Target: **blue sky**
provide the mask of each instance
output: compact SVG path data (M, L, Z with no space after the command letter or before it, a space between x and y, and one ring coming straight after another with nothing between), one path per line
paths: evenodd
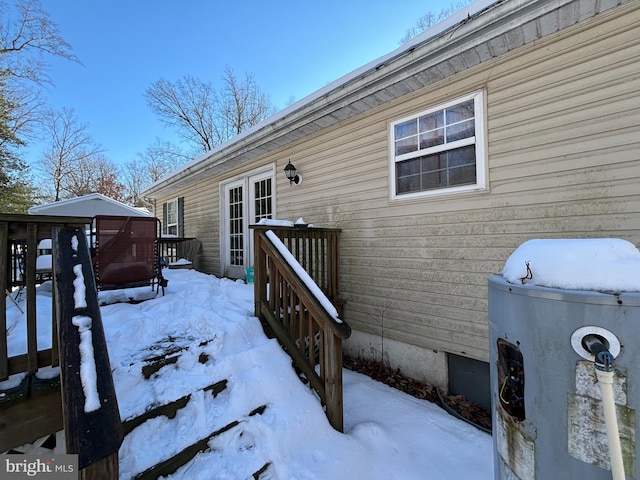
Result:
M41 0L43 8L58 25L63 36L73 47L83 65L54 58L49 73L54 84L46 88L45 96L52 106L73 108L81 121L88 124L88 131L105 150L108 157L119 164L132 160L157 138L174 140L172 131L159 122L147 106L143 96L145 90L160 77L173 81L188 74L219 86L225 66L230 66L239 77L249 72L278 109L284 108L292 97L298 100L357 68L399 47L399 41L421 16L430 11L437 14L452 3L448 0L357 1L341 0L326 0L322 2L278 1L265 2L240 0L224 2L200 0L106 0L98 2L74 0ZM36 156L40 151L35 146L31 155Z

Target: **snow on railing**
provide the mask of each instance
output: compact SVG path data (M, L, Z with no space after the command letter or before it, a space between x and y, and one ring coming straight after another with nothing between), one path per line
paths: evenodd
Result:
M322 305L330 316L337 322L342 323L340 319L336 308L327 297L306 271L294 257L284 244L273 231L270 230L266 232L267 237L271 240L274 245L283 256L287 262L296 272L300 278L311 292Z
M341 318L330 297L337 298L337 281L327 282L328 289L322 289L303 266L303 261L309 265L330 265L337 268L337 230L312 229L281 226L271 228L254 228L255 259L254 264L255 313L274 333L310 385L318 394L326 409L327 416L333 428L343 431L342 379L342 340L350 336L351 329ZM287 247L285 241L293 246L296 255ZM317 274L327 270L317 269ZM301 263L299 256L306 256Z

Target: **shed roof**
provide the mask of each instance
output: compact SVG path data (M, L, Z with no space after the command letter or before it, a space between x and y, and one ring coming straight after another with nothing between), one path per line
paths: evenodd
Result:
M98 193L90 194L32 207L29 209L29 213L35 215L70 216L79 216L92 217L98 215L142 216L150 216L153 214L145 209L140 209L132 207Z
M202 176L243 163L390 101L439 81L584 20L615 6L617 2L585 2L577 0L478 0L388 54L361 67L320 89L169 174L146 189L143 194L148 197L170 194Z

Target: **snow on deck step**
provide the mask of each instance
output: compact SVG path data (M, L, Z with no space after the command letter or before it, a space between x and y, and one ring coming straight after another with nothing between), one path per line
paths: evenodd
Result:
M238 451L245 452L247 469L247 478L262 470L267 471L271 462L265 462L261 455L252 455L258 437L251 425L251 417L262 414L268 407L264 405L253 410L242 418L231 422L213 431L197 442L180 448L169 458L160 459L143 455L139 451L140 457L154 458L155 463L141 471L134 472L125 470L126 467L121 460L120 473L135 480L149 480L167 476L177 472L180 468L190 468L190 464L199 453L206 452L216 448L216 441L226 444L233 443ZM186 414L178 421L193 420L190 414ZM154 438L157 440L162 433L158 432ZM184 425L177 424L175 428L183 428ZM152 444L154 440L150 439L146 444ZM136 440L136 444L140 445L140 440ZM143 427L150 422L144 422ZM152 433L147 431L142 434ZM148 428L154 428L150 424ZM212 473L212 479L216 475ZM214 468L213 464L208 466Z

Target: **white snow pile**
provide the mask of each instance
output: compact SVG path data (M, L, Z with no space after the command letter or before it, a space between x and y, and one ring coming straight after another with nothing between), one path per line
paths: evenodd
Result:
M307 224L304 219L301 217L294 222L288 220L270 219L264 218L259 221L256 225L279 226L287 227L300 226L305 226L309 228L313 228L315 226L312 224Z
M507 260L502 273L506 280L513 283L534 285L569 290L589 290L607 292L630 292L640 291L640 251L629 241L613 238L595 238L593 239L534 239L525 242L516 249Z
M259 225L278 226L289 227L293 227L294 223L293 222L289 220L285 220L271 219L263 218L256 224Z

